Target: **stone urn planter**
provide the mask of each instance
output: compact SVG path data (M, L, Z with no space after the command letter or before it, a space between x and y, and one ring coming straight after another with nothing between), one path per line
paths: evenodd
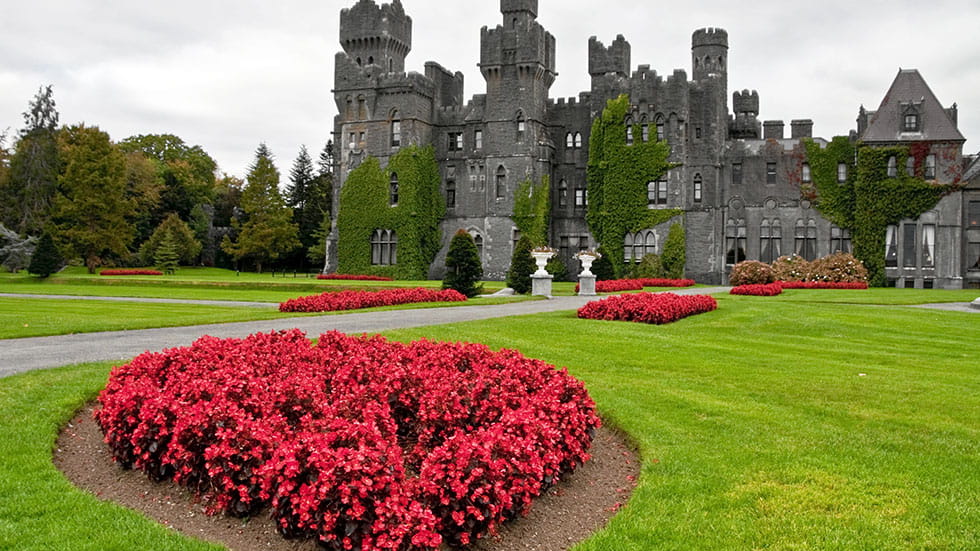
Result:
M580 276L591 276L595 275L591 271L591 267L594 261L601 257L600 253L593 251L581 251L574 256L581 263L582 269Z
M549 275L545 268L548 262L555 254L555 250L545 247L536 248L531 251L531 254L535 261L537 269L531 276L547 276Z

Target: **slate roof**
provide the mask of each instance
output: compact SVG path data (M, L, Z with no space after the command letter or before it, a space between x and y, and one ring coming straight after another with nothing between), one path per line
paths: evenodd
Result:
M860 138L864 142L936 141L965 141L965 139L920 74L917 69L900 70L879 107L869 122L868 127ZM904 112L903 104L919 103L920 132L903 132L901 124Z

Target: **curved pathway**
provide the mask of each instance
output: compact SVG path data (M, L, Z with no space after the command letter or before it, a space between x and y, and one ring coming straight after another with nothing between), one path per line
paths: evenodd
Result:
M575 310L590 301L605 297L562 297L547 300L527 301L497 305L463 306L340 314L310 317L284 318L271 320L178 327L0 340L0 378L22 372L71 364L98 361L122 361L148 350L155 351L170 347L186 346L204 334L224 338L246 336L253 333L298 328L312 337L333 329L347 333L372 333L386 330L444 324L554 311ZM728 291L727 287L677 289L673 292L680 294L708 294ZM145 299L145 301L157 301L161 299ZM127 299L131 302L142 299Z

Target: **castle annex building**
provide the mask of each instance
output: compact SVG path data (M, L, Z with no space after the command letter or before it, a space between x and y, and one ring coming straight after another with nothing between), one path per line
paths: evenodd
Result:
M631 106L627 141L667 140L676 164L660 181L647 182L649 209L679 209L683 214L658 227L644 228L624 238L625 254L615 262L638 262L645 253L660 253L670 223L683 223L687 239L686 276L704 283L723 283L732 264L749 258L768 262L791 252L812 259L837 251L851 252L851 233L821 217L803 192L810 179L802 138L827 146L828 140L812 137L812 120L761 121L759 93L728 90L729 37L724 29L708 28L693 32L690 76L682 69L664 77L645 64L632 68L630 45L621 35L607 45L592 37L589 42L590 89L571 99L552 99L548 92L555 79L555 38L537 22L538 0L500 0L501 25L482 28L480 65L486 92L464 100L462 74L427 61L423 73L405 71L412 42L412 22L399 0L379 5L373 0L360 0L340 14L340 51L336 56L334 94L339 113L335 120L334 141L338 145L334 179L337 197L350 171L371 156L383 165L405 145L432 145L435 150L447 212L442 224L443 248L429 274L438 278L452 233L463 227L475 237L488 280L504 278L518 234L513 220L514 194L521 182L550 179L551 196L549 240L572 271L579 266L572 256L581 249L598 247L586 223L588 196L587 168L591 125L608 101L627 93ZM876 111L860 110L852 139L880 147L913 143L929 145L920 170L938 185L961 185L922 216L887 227L885 265L888 282L905 287L980 287L980 162L961 153L965 139L957 128L957 106L943 107L917 70L901 70ZM397 234L379 227L372 238L372 264L397 263ZM337 233L333 233L330 262L335 266Z

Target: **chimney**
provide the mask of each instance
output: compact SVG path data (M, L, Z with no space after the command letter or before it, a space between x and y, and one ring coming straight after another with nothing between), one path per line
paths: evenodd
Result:
M793 139L806 138L812 138L812 133L813 121L809 119L804 119L800 120L791 120L791 135Z
M769 120L763 122L764 130L764 139L784 139L784 122L781 120Z

